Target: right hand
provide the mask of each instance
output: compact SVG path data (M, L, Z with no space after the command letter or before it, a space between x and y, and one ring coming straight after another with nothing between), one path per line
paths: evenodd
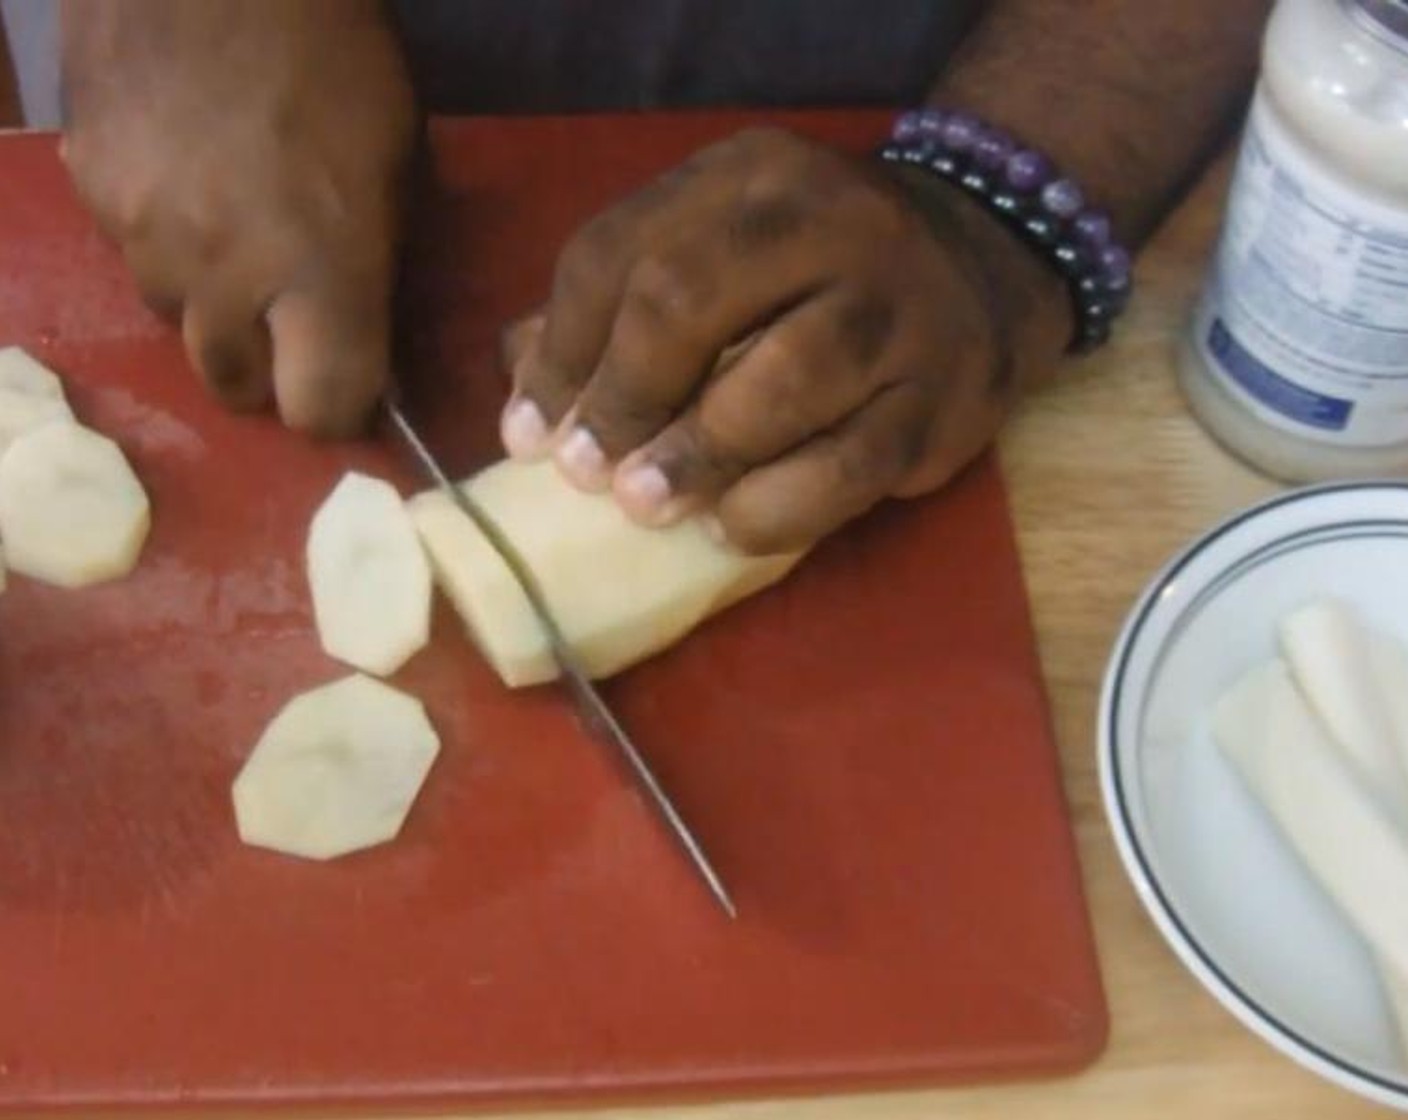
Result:
M399 46L376 0L199 0L65 0L63 9L64 157L82 199L120 247L150 307L180 321L188 357L215 394L233 408L261 409L272 396L286 425L321 435L348 435L364 423L387 385L390 297L401 232L403 187L417 129L414 99Z

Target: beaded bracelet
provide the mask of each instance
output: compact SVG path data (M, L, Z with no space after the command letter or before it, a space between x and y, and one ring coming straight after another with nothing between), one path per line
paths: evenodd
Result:
M886 162L919 167L957 185L1004 222L1019 237L1049 260L1066 280L1071 292L1077 323L1070 349L1074 352L1090 351L1108 339L1112 322L1127 305L1132 288L1131 257L1114 239L1110 219L1103 211L1087 206L1077 183L1061 175L1046 155L1020 145L1009 135L964 112L927 108L904 113L895 120L890 139L877 153Z

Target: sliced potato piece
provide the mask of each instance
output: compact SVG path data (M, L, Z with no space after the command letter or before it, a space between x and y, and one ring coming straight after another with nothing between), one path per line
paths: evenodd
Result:
M66 422L39 427L19 437L0 460L0 537L4 542L11 570L59 586L74 588L124 576L135 566L150 525L148 496L116 443L75 423Z
M62 384L57 374L47 368L18 346L0 347L0 390L33 396L43 396L62 399L64 395Z
M389 841L397 835L439 750L439 740L420 701L367 676L356 674L293 697L269 724L234 783L231 792L241 841L299 857L324 860Z
M751 558L712 541L696 520L661 529L644 529L629 520L609 495L582 493L563 480L552 463L502 462L490 467L463 485L515 546L534 575L564 635L593 677L606 677L674 643L709 616L785 576L802 554ZM408 505L439 582L465 622L473 639L507 685L514 687L551 680L558 673L545 636L517 582L490 543L444 493L432 492L415 497Z
M1393 975L1408 977L1408 843L1373 797L1336 754L1336 748L1298 690L1286 664L1278 659L1253 671L1234 686L1217 705L1213 727L1220 746L1316 880Z
M1281 621L1280 636L1283 653L1305 698L1366 783L1387 804L1408 807L1408 778L1404 777L1407 758L1399 753L1390 698L1381 685L1381 673L1392 671L1388 666L1377 666L1375 660L1391 657L1391 651L1375 649L1383 641L1369 630L1349 605L1336 599L1323 599L1296 610Z
M366 672L384 676L394 672L428 642L432 591L430 568L418 536L399 495L389 483L354 472L345 475L313 517L307 542L306 561L319 637L326 653Z
M73 413L64 398L22 393L0 388L0 456L2 456L15 439L33 429L58 421L73 421Z
M17 437L32 429L59 420L73 420L73 414L65 398L60 380L55 374L17 347L0 348L0 456Z

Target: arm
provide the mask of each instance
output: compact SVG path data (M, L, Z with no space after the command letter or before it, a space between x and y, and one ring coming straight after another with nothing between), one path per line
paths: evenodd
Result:
M921 172L900 173L912 189L903 191L876 169L782 132L754 130L704 151L675 173L590 223L563 249L543 324L513 334L515 395L504 417L505 444L517 456L554 454L567 477L584 488L611 488L627 512L650 525L711 508L732 541L753 552L797 548L837 528L886 496L911 496L940 487L989 443L1022 390L1050 376L1073 333L1068 296L1054 271L959 191ZM1132 246L1146 237L1228 127L1253 73L1266 0L1083 0L998 0L932 94L937 102L967 109L1044 150L1112 215L1116 230ZM731 345L746 335L751 343L740 355Z
M930 104L964 109L1044 151L1109 215L1118 239L1133 251L1141 247L1232 130L1256 72L1259 39L1272 0L1198 0L1175 4L1152 4L1144 0L1088 0L1079 4L1054 4L1046 0L998 0L930 91ZM1009 352L1000 366L1019 391L1043 383L1053 372L1073 329L1069 302L1052 272L970 201L923 172L902 170L909 195L934 223L959 228L983 266L990 300L1008 325Z
M930 93L933 103L961 105L1043 148L1109 210L1119 235L1134 247L1144 241L1228 133L1256 72L1258 40L1271 6L1270 0L1183 0L1177 3L1151 3L1146 0L1086 0L1078 4L1054 4L1047 0L999 0Z

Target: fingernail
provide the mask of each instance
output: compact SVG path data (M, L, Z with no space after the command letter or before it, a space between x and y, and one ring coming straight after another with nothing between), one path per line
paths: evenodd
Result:
M617 496L630 515L651 524L658 523L668 518L673 491L670 483L662 468L652 463L642 463L628 469L618 477L615 488Z
M595 437L586 428L578 426L572 429L556 450L556 458L560 466L569 479L581 487L597 490L605 488L609 482L609 474L605 455Z
M543 452L547 444L549 432L541 410L530 399L515 396L504 410L501 420L501 439L510 456L525 459L537 457Z

